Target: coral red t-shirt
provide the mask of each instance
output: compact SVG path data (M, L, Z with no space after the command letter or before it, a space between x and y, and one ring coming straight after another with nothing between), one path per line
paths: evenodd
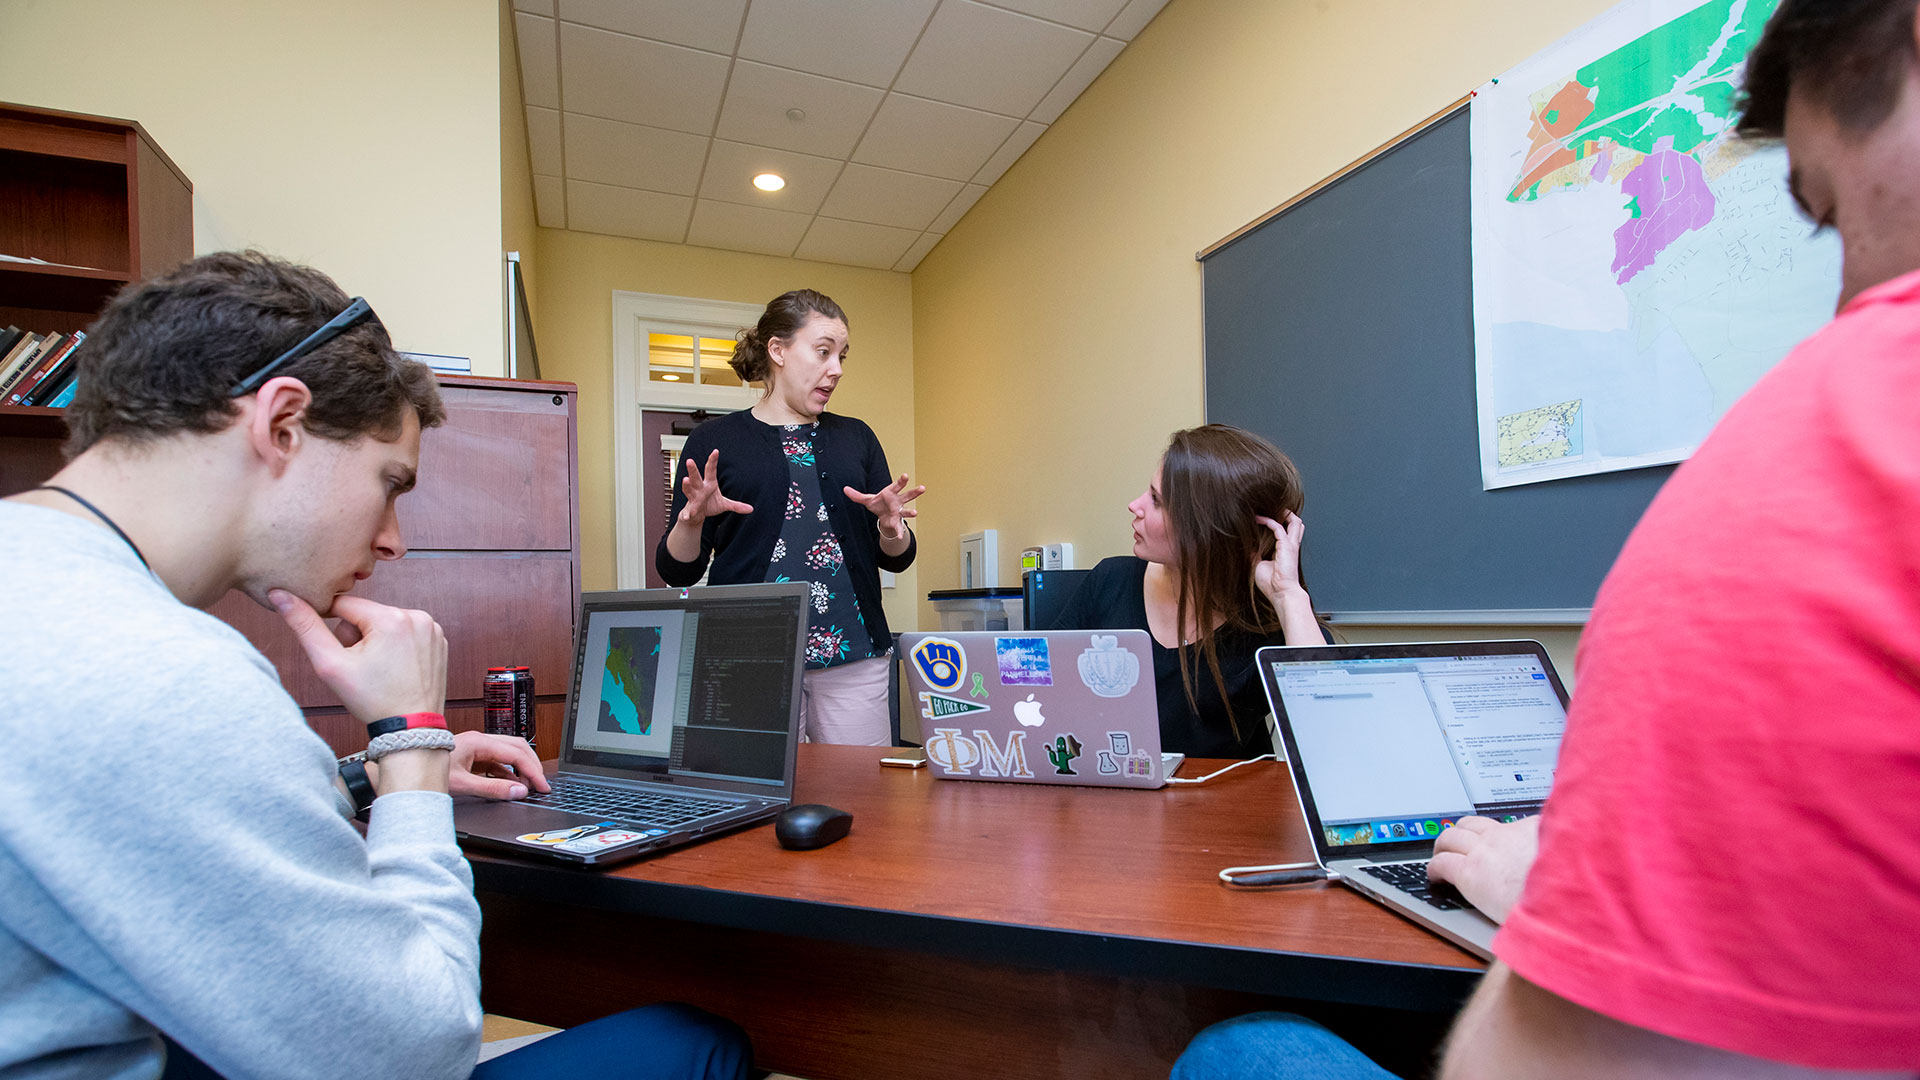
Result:
M1519 975L1561 997L1637 1027L1747 1055L1831 1069L1920 1069L1920 271L1865 291L1741 399L1653 502L1606 579L1578 651L1576 692L1535 866L1494 950Z

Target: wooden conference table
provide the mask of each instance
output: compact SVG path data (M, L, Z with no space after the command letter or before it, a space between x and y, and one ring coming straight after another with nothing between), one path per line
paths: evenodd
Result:
M784 851L764 825L606 871L584 871L477 853L471 858L483 909L483 1001L489 1011L566 1027L652 1000L685 1000L739 1021L753 1037L760 1065L815 1080L891 1077L1162 1077L1192 1034L1209 1023L1284 999L1449 1014L1462 1002L1483 969L1480 961L1337 885L1239 891L1217 881L1220 868L1313 858L1284 764L1256 762L1204 785L1151 791L938 781L921 771L879 767L880 748L804 744L799 751L796 802L827 802L855 815L851 835L824 850ZM1178 775L1199 776L1226 762L1194 760Z

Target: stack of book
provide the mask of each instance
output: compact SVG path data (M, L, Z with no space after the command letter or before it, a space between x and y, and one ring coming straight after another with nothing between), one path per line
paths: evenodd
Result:
M36 334L9 325L0 335L0 404L63 407L70 402L77 386L75 354L86 337L85 332Z

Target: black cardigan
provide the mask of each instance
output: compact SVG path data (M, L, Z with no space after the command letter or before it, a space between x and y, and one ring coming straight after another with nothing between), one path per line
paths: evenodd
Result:
M740 410L705 422L688 434L665 531L656 544L655 565L662 580L675 587L691 586L698 581L712 559L711 585L763 583L778 539L790 480L788 463L780 447L781 429ZM913 563L918 541L909 533L909 547L898 556L888 556L880 549L877 519L866 507L845 498L844 485L870 495L894 481L883 450L870 428L859 419L823 412L814 441L824 503L845 556L845 567L867 628L877 650L888 648L893 640L881 603L878 571L903 572ZM689 563L676 560L667 549L666 538L687 502L681 483L689 460L704 468L709 454L719 448L720 490L726 497L755 507L754 514L724 513L708 517L702 525L699 555Z

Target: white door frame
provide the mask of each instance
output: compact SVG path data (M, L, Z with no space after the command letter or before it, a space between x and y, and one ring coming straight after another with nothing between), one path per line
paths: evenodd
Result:
M647 334L654 332L732 337L735 328L756 324L764 308L759 305L614 290L612 294L613 340L614 472L617 589L645 588L645 567L651 551L642 488L644 471L655 459L640 443L640 412L644 409L679 411L732 411L752 406L762 394L757 387L687 385L652 381L648 376Z

